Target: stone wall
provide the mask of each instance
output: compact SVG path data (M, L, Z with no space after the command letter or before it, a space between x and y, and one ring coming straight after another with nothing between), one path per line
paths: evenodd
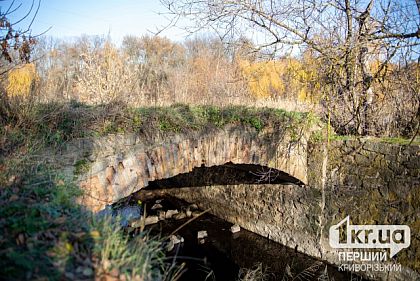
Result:
M236 223L249 230L264 236L305 253L338 264L338 253L336 249L331 249L328 242L328 231L330 226L336 224L349 214L352 224L407 224L411 229L411 246L399 252L391 263L396 262L401 263L403 272L371 272L369 276L386 280L415 280L420 277L420 242L420 146L402 146L370 141L354 141L333 141L328 148L321 144L311 144L308 154L308 178L309 182L308 186L286 185L254 185L244 184L240 185L196 187L176 189L167 189L162 192L196 203L203 209L210 208L212 213L232 223Z
M352 224L401 224L408 225L411 230L411 244L409 248L403 250L396 255L396 262L400 263L405 267L420 272L420 146L416 145L406 146L408 145L391 144L369 141L347 141L333 142L328 150L328 158L326 171L325 200L325 207L323 213L322 248L324 257L331 260L337 260L336 252L329 248L328 239L328 231L329 227L349 215ZM400 280L416 280L412 275ZM398 276L391 275L390 280L394 280ZM417 273L418 281L420 277Z
M312 256L321 258L322 253L319 243L320 236L319 219L321 212L321 203L322 197L319 190L305 186L273 184L243 184L239 185L212 186L198 187L174 188L159 191L164 194L177 197L189 202L198 204L202 210L210 209L211 213L230 222L235 223L246 229L292 248L296 248L300 251Z

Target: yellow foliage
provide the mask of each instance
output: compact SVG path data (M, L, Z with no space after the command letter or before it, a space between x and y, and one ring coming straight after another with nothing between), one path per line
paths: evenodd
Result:
M12 69L8 74L7 92L9 96L22 96L24 97L29 96L31 89L32 85L38 80L38 76L36 72L35 65L31 63L15 69Z
M293 97L303 101L306 100L312 99L316 93L321 88L317 76L316 67L312 67L311 63L306 62L306 58L302 61L295 59L280 59L282 60L271 61L267 61L251 63L245 60L239 61L239 64L244 77L248 82L248 86L252 94L259 98L268 97L284 96Z
M239 64L243 74L248 81L248 85L252 94L256 96L261 98L275 95L284 91L284 85L281 80L281 75L283 71L283 65L278 61L273 61L259 62L251 63L247 61L240 61Z

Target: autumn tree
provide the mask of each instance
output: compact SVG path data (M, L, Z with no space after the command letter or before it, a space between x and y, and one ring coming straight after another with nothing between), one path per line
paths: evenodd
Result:
M168 95L167 90L169 81L169 77L173 74L174 69L176 69L185 62L185 49L179 44L175 43L164 37L152 36L144 36L140 37L132 36L127 36L123 40L122 47L123 53L127 55L129 59L128 63L135 68L137 79L139 92L151 99L157 104L159 99L167 99Z
M38 12L41 1L32 0L30 8L24 16L16 21L11 21L10 18L20 7L15 5L14 1L4 10L0 8L0 76L6 73L16 65L20 63L29 63L31 58L31 49L35 42L35 36L31 36L30 28ZM31 18L31 22L28 27L24 30L17 28L17 25L24 20L30 17L34 9L35 13Z
M22 122L26 113L30 111L31 104L30 100L32 97L31 93L34 88L34 84L37 80L34 64L29 64L32 62L31 53L33 45L36 43L35 36L32 36L30 29L40 7L41 0L32 0L29 10L20 18L16 20L11 20L12 16L22 7L13 1L4 9L0 8L0 123L6 122L12 120ZM21 29L17 26L26 19L30 19L30 23L26 29Z
M260 35L258 49L269 51L274 54L288 52L292 53L302 49L312 51L320 66L324 85L324 105L326 105L326 114L330 115L335 126L340 132L366 135L372 132L372 122L370 115L377 96L374 85L386 73L385 69L392 63L404 57L410 61L417 58L420 33L419 0L334 0L330 1L314 0L287 0L283 1L267 0L220 0L216 1L178 0L160 0L172 15L188 17L194 24L186 28L191 31L214 29L225 40L249 34L249 29ZM371 66L373 60L380 62L374 70Z
M134 76L129 70L125 64L126 60L123 53L112 43L110 39L106 39L98 37L83 37L78 41L79 47L75 50L78 56L76 61L79 66L75 74L74 91L78 93L78 100L88 103L95 103L93 104L114 102L118 100L129 100L124 97L132 92L132 88Z

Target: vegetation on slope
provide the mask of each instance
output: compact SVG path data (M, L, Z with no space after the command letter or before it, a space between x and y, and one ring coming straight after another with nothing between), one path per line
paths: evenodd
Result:
M7 155L11 153L22 152L48 146L55 146L71 139L92 136L101 136L112 133L124 133L129 132L150 133L156 130L164 132L185 132L202 129L206 127L222 127L228 124L241 124L253 127L258 131L268 126L279 126L284 127L286 123L291 126L296 123L304 124L308 121L313 121L317 119L308 113L287 112L280 109L261 108L259 109L236 106L221 108L213 106L191 106L178 104L168 107L156 107L130 108L121 104L114 104L94 106L87 106L83 104L72 102L74 103L59 103L37 104L18 118L9 118L5 120L0 128L0 153Z
M11 280L34 279L47 276L52 280L61 278L78 279L106 276L120 277L135 280L171 279L177 270L165 264L161 247L162 242L145 236L130 240L116 224L96 222L89 213L74 203L77 196L81 195L81 191L71 182L67 182L56 170L52 163L45 163L45 159L39 156L44 149L53 150L65 142L76 138L101 136L113 133L135 132L141 134L156 132L167 133L186 133L190 131L222 127L228 124L246 125L254 128L257 132L268 126L284 126L284 124L306 124L310 116L304 114L272 109L257 109L242 107L219 108L212 106L200 106L174 105L170 107L131 108L116 104L110 105L90 106L74 103L61 103L35 104L22 114L2 119L0 129L0 211L3 215L0 221L1 274ZM79 169L83 169L83 163L78 163Z
M178 270L165 262L162 241L142 233L134 238L129 238L120 228L118 222L111 222L109 218L99 219L94 217L81 207L74 203L76 198L82 192L72 182L68 182L45 164L39 163L21 163L17 171L12 159L8 164L7 171L14 174L5 181L2 177L0 193L0 212L2 216L0 223L0 273L2 279L13 280L37 280L41 278L52 280L91 280L95 277L107 280L162 280L172 280ZM5 175L5 167L2 166L1 175ZM26 167L22 172L21 167Z

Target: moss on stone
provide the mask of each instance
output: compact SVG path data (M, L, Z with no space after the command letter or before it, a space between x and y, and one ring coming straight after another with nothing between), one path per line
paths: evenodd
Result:
M90 168L90 164L88 160L84 158L79 160L74 164L74 169L75 167L74 173L75 175L79 175L84 174L88 172Z

